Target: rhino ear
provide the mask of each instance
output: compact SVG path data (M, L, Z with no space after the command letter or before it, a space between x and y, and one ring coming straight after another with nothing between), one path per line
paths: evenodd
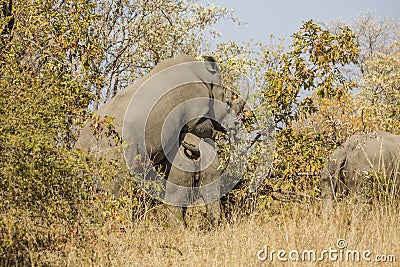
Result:
M220 70L219 69L216 61L214 57L210 56L204 56L204 58L205 62L204 62L206 69L210 72L214 74L217 73L219 73Z

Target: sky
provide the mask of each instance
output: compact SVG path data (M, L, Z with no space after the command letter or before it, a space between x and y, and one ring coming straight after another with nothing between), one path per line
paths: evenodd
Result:
M377 16L400 18L400 0L314 0L202 0L202 4L209 4L222 5L234 10L236 16L240 18L242 22L247 22L247 25L237 26L236 24L227 21L219 22L215 27L222 35L220 40L222 42L231 40L238 41L248 41L253 38L256 42L264 42L268 41L271 34L277 39L282 38L286 41L290 40L290 36L294 33L298 31L304 21L311 19L318 21L327 21L338 20L339 18L349 24L362 14L369 10L374 11Z

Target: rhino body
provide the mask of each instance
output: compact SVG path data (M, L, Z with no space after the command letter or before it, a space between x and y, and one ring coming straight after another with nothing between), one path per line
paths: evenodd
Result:
M170 183L187 187L194 177L207 177L203 181L209 182L216 179L221 175L217 167L220 163L216 157L210 160L210 155L216 155L215 148L208 143L204 139L212 140L214 130L227 131L234 130L236 126L236 113L242 109L245 101L239 98L232 101L231 94L221 86L220 73L214 59L209 57L203 63L190 56L180 55L161 62L145 77L120 92L95 113L101 118L106 116L114 118L115 129L124 139L124 156L129 169L134 170L138 155L149 161L155 166L163 165L166 170L166 178ZM121 157L112 138L103 137L99 139L94 138L90 121L83 129L75 147L87 149L96 155L110 159ZM187 197L173 186L167 184L165 196L169 205L180 206L182 198L186 200L185 206L189 206ZM214 183L215 188L210 191L217 204L210 204L209 210L214 211L210 216L214 218L219 217L220 210L214 205L219 205L219 183ZM200 142L207 148L195 158L189 158L182 155L183 144L186 144L186 149L194 154L199 152ZM199 162L208 162L207 168L198 169ZM182 142L187 134L192 134L191 141ZM182 161L186 167L182 169L178 169ZM154 171L146 175L155 175ZM202 194L208 198L207 194Z
M360 197L365 201L369 198L372 188L378 185L380 189L398 196L400 192L400 136L381 131L372 133L352 136L332 153L327 160L321 174L321 194L325 207L329 208L333 207L334 203L342 197L351 194Z

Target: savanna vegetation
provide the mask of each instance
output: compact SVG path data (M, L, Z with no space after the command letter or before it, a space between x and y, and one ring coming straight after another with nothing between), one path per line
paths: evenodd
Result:
M342 21L326 22L305 21L300 29L292 35L289 47L272 38L264 43L244 42L218 43L218 33L212 26L221 19L240 24L234 13L223 7L202 5L195 1L140 0L18 1L0 0L0 265L81 266L141 266L188 265L239 266L264 264L257 259L257 252L267 246L273 249L327 249L335 246L338 238L345 238L351 249L370 250L382 254L394 254L400 262L400 233L399 209L395 202L374 203L367 214L360 214L349 199L338 207L336 217L327 220L319 214L319 175L328 154L353 134L384 130L400 135L400 23L398 19L378 17L368 11L347 26ZM218 61L226 84L233 83L238 72L252 78L255 88L249 101L256 103L252 111L248 110L242 116L249 129L262 131L272 113L276 130L275 150L259 145L248 163L248 172L242 182L224 198L224 224L212 230L203 230L204 213L201 208L191 210L189 227L178 231L166 227L166 211L162 203L147 196L122 167L124 162L93 159L86 152L73 148L80 130L95 110L118 92L144 75L158 62L180 53L186 53L194 56L213 55ZM99 192L95 190L97 182L112 186L117 176L125 182L118 198L106 190ZM112 117L93 124L94 135L104 130L112 133ZM264 178L256 192L249 192L249 185L253 177ZM271 153L271 164L259 155ZM280 262L265 261L265 265L277 266ZM324 261L319 266L336 263Z

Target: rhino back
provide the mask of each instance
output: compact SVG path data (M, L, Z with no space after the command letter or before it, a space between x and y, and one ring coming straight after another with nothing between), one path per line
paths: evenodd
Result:
M181 64L196 61L194 57L186 55L179 55L173 58L162 61L147 75L134 84L126 88L120 92L96 112L101 118L105 116L113 117L115 129L125 140L129 144L140 143L144 143L144 134L143 129L146 129L146 139L147 150L159 155L159 159L162 155L162 149L160 140L161 132L165 118L172 109L189 98L202 97L208 97L209 94L206 82L201 83L203 79L207 81L211 81L215 80L212 75L203 64L193 64L191 65ZM82 131L78 141L77 147L89 149L98 152L109 150L114 141L102 137L100 141L95 139L90 129L90 121ZM189 111L201 116L208 112L208 107L190 107ZM183 118L177 118L176 125L167 126L167 131L171 131L171 138L177 135L177 131L176 126L181 124ZM180 85L190 81L198 81L200 83L188 85ZM166 89L177 88L164 94ZM217 78L215 82L219 82Z

